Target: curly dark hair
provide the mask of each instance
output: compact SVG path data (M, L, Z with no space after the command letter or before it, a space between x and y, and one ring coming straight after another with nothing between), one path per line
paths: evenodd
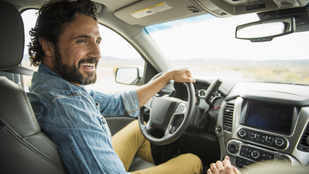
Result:
M39 42L40 37L52 43L56 46L58 45L59 37L63 32L68 23L72 22L76 18L77 14L82 14L91 17L97 21L95 14L97 9L95 4L89 0L78 0L74 1L70 0L50 0L43 5L37 12L38 16L35 27L30 30L29 33L31 37L31 41L29 44L29 50L28 50L30 57L31 65L38 66L41 62L45 54Z

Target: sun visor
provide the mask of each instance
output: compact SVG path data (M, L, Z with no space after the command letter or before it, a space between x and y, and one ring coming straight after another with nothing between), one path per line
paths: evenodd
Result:
M194 16L198 14L205 13L206 15L206 11L205 11L191 1L190 0L186 1L170 0L163 1L157 0L152 0L150 1L140 1L131 5L121 9L115 12L115 16L127 23L131 25L140 25L145 26L153 24L160 23L181 18Z

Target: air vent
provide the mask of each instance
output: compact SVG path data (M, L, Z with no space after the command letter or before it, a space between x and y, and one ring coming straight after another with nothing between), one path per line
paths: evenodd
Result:
M227 104L224 110L223 126L223 128L224 130L229 131L231 132L232 130L233 122L233 118L234 104L232 103L227 103Z
M301 138L300 143L298 146L298 149L304 151L309 152L309 123L308 123L306 128Z

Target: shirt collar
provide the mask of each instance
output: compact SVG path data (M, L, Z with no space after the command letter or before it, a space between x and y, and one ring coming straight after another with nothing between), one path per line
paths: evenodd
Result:
M39 64L38 72L47 74L62 78L61 76L60 76L54 71L48 67L45 63L41 62L40 66Z
M43 73L57 77L62 79L66 81L74 86L78 87L86 91L88 90L82 85L79 86L69 82L68 81L64 79L53 70L46 65L45 63L41 62L40 66L39 64L38 72Z

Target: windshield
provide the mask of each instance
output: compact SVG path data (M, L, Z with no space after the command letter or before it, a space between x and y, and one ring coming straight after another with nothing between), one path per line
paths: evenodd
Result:
M309 32L299 32L276 38L271 41L254 43L247 40L240 40L235 38L235 32L236 26L242 24L259 20L256 14L252 14L226 18L218 18L208 14L202 16L153 25L145 28L166 56L175 67L186 67L190 68L194 76L201 76L211 78L218 78L240 80L268 81L275 82L294 83L309 84L309 56L307 53L308 47L305 41L309 40Z

